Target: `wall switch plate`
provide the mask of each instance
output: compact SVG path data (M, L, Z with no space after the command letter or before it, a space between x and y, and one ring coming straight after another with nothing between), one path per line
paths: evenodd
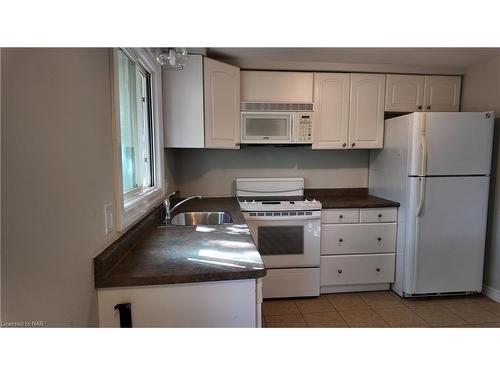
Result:
M111 233L114 229L114 219L113 204L109 203L104 205L105 225L105 233L107 234Z

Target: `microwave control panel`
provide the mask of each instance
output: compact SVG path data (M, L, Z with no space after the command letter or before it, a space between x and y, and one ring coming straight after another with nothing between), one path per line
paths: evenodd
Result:
M297 143L312 143L312 119L313 121L312 113L299 113L298 116L297 139Z

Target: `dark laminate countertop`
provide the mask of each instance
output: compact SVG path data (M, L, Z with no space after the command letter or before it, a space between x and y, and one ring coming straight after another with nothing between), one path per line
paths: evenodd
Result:
M96 288L184 283L259 278L267 274L261 257L257 249L242 215L236 198L206 198L188 202L175 211L174 215L181 212L192 211L222 211L231 212L234 224L207 226L155 226L141 238L135 246L129 251L101 277L96 279Z
M368 189L364 188L341 188L337 189L305 189L304 194L307 198L312 198L322 202L322 209L341 208L370 208L393 207L398 207L399 203L374 196L369 194Z

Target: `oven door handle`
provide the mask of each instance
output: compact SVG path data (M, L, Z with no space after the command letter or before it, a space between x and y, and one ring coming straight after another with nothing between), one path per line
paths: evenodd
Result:
M316 211L312 215L290 216L251 216L247 214L243 214L246 221L298 221L321 220L321 211Z

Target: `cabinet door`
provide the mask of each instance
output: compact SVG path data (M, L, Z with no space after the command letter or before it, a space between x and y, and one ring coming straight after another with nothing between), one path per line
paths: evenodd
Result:
M381 74L355 74L351 74L350 93L349 135L349 148L362 148L366 149L373 148L383 148L384 114L385 86L385 75Z
M440 112L451 111L459 111L461 83L461 76L425 76L424 99L424 111L436 111Z
M312 102L313 94L313 73L297 72L256 71L241 71L241 101L248 102L304 102L308 103Z
M207 58L204 58L204 88L205 110L205 148L222 148L235 149L239 148L240 136L240 104L239 95L240 91L239 68L231 65Z
M388 74L386 82L386 93L385 110L392 112L408 112L421 111L423 108L423 103L424 83L425 77L418 75L396 75Z
M203 57L198 55L190 55L183 70L177 71L169 71L165 70L162 72L163 80L163 112L165 147L186 148L204 148L204 125L203 80Z
M315 108L313 134L314 141L312 145L313 149L340 149L347 148L349 119L349 88L350 74L320 73L314 73L314 98Z

